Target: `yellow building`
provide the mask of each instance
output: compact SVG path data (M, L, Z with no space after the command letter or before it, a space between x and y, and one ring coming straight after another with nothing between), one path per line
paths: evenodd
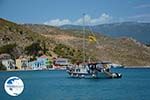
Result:
M19 69L28 69L29 66L28 59L24 58L18 58L20 59L16 59L16 67Z

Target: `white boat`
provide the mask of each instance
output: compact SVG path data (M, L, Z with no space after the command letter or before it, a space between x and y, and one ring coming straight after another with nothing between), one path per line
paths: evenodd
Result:
M122 74L120 73L111 72L110 70L111 68L108 63L104 63L103 62L99 63L90 63L78 66L67 67L67 71L71 77L80 78L121 78L122 76Z
M124 66L120 64L116 64L114 63L109 65L113 68L124 68Z

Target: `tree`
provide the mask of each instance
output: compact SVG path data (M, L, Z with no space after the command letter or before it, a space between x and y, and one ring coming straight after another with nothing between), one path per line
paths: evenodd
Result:
M72 63L78 62L82 62L83 60L83 55L81 50L75 50L74 48L67 46L63 44L57 44L53 51L58 55L61 57L67 58L71 60Z
M42 43L43 51L43 53L46 54L48 50L46 47L46 44L44 40Z
M6 44L8 45L4 45L0 47L0 53L6 53L11 54L14 49L16 46L16 44Z
M7 44L0 47L0 54L5 53L9 54L13 57L11 58L15 58L18 54L17 46L14 42L14 44Z
M42 49L39 42L35 42L30 45L26 47L25 48L25 53L28 55L33 56L36 57L34 56L39 56L39 52L43 50Z

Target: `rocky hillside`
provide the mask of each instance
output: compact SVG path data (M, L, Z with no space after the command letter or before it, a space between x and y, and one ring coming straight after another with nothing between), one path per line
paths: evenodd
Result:
M83 41L83 39L85 42L86 61L89 57L92 60L104 60L111 61L115 63L123 64L124 65L141 66L145 66L150 65L150 48L142 44L131 38L113 38L105 36L100 34L96 34L96 42L89 42L88 40L88 36L92 34L91 33L87 31L85 37L85 41L83 37L82 31L76 30L63 30L55 27L42 25L38 25L30 24L20 25L7 21L3 19L0 19L0 37L1 41L0 42L0 46L2 46L5 44L12 43L16 43L18 47L23 48L28 45L35 41L44 41L46 42L46 46L53 57L57 56L62 57L70 58L72 62L81 61L83 57L82 49Z
M0 53L2 53L5 51L2 49L6 49L6 46L9 50L10 45L12 48L12 44L15 48L12 50L12 54L16 57L18 57L20 55L24 54L24 51L25 47L30 45L35 42L40 41L45 41L46 43L46 45L52 46L54 44L53 41L52 41L45 37L32 31L29 29L28 29L21 25L19 25L15 23L8 21L4 19L0 19L0 46L2 50L0 50ZM6 51L8 51L7 49Z

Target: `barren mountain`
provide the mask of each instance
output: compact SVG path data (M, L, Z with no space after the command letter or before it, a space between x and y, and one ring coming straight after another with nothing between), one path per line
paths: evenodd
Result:
M127 37L121 38L114 38L105 36L101 34L96 34L95 32L96 42L89 42L88 40L88 36L92 34L88 31L86 31L85 38L83 39L83 32L78 30L65 30L50 26L29 24L19 25L15 23L2 19L0 19L0 46L11 43L16 43L19 48L21 48L23 54L23 48L28 45L35 41L42 41L46 42L46 46L51 54L51 56L56 56L68 58L75 62L76 61L81 61L83 57L83 40L84 42L85 44L86 60L90 59L94 61L100 61L104 60L107 61L111 61L115 63L124 64L122 65L142 66L146 66L150 65L150 48L142 44L131 38L125 38Z

